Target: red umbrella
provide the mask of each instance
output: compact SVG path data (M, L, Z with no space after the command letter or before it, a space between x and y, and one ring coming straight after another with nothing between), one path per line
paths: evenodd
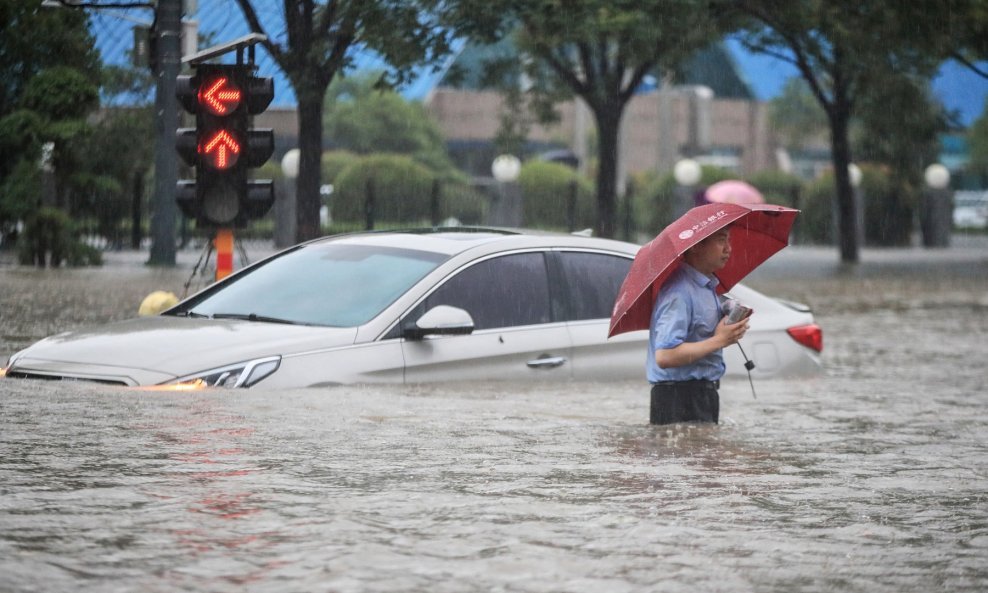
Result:
M668 226L654 239L642 247L637 254L618 294L612 314L608 338L624 332L649 328L654 301L662 285L676 268L687 250L720 229L731 225L731 256L726 266L715 273L720 282L718 291L726 292L755 268L787 245L790 229L799 210L768 204L708 204L694 208Z
M710 203L753 204L760 204L765 203L764 197L756 188L745 182L738 180L726 180L715 183L707 188L704 194L705 199Z

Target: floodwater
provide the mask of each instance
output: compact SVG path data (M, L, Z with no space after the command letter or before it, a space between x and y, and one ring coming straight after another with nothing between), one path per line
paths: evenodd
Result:
M485 385L406 386L176 394L143 392L82 384L0 381L0 591L504 592L981 591L988 589L988 406L985 365L988 343L988 249L979 243L942 250L865 251L855 269L841 269L833 249L790 247L751 276L747 283L763 292L812 304L825 333L825 375L814 380L756 382L757 400L744 380L723 385L720 426L667 428L647 426L648 391L643 384ZM0 359L41 336L77 325L132 316L144 294L162 288L180 292L190 270L149 270L132 258L97 270L40 271L0 266Z

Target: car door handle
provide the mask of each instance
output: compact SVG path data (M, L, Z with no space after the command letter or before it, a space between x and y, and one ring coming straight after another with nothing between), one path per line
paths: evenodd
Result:
M555 357L547 355L543 355L536 359L530 360L526 363L528 367L536 369L546 368L545 369L558 367L566 363L567 359L564 357Z

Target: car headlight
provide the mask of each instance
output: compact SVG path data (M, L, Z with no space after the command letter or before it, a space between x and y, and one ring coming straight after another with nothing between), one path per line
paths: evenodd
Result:
M208 387L245 388L251 387L272 374L279 368L281 356L274 356L257 359L200 372L173 380L165 385L174 389Z

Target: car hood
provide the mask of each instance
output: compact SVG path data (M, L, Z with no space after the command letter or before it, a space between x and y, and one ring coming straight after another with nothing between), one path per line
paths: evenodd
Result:
M121 382L130 385L145 385L154 384L217 367L261 357L290 354L353 344L358 329L315 326L302 326L241 320L220 320L166 316L158 316L127 320L93 328L71 331L49 337L18 353L13 359L12 370L16 372L37 372L41 374Z

